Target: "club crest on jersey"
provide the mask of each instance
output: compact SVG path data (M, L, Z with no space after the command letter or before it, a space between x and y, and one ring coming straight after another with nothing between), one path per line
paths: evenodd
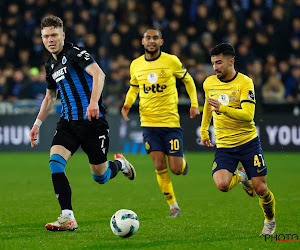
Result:
M236 91L232 92L232 94L230 96L230 100L234 101L238 101L236 100L238 99L237 92Z
M154 72L152 72L148 74L147 77L147 81L152 84L156 83L158 79L158 75Z
M248 99L250 99L254 101L255 100L255 96L254 92L250 91L249 91L248 95Z
M64 55L62 58L62 64L64 65L67 61L66 57Z
M160 77L162 78L166 77L166 72L162 69L160 73Z
M222 105L227 106L229 103L229 98L227 94L221 94L218 98L218 100Z

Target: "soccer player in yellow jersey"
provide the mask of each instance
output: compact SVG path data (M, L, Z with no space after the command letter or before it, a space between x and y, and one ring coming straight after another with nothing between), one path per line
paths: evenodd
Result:
M176 200L172 183L169 176L166 159L167 154L170 169L173 174L178 175L186 175L188 171L188 164L186 160L183 156L183 137L178 111L178 95L176 87L176 78L181 79L185 85L191 101L190 118L195 118L199 113L195 84L192 78L176 56L161 52L160 48L163 44L162 35L160 31L154 28L150 28L144 34L142 41L145 50L145 54L134 60L130 65L131 86L126 96L126 99L121 111L125 120L129 121L128 114L139 93L139 111L145 146L153 161L158 183L170 207L170 213L169 218L173 218L181 216L181 212Z
M257 194L259 195L259 203L264 213L265 218L264 225L261 235L270 235L274 234L276 228L275 219L275 199L273 194L268 188L266 182L267 169L258 135L254 124L255 102L254 86L251 79L245 75L235 71L234 64L235 51L232 45L226 43L222 43L213 48L211 52L211 62L216 75L211 76L206 79L203 86L205 93L205 102L200 132L203 143L208 147L213 147L209 137L208 129L213 116L214 130L216 141L216 148L215 157L212 168L213 179L217 187L221 191L226 192L233 188L237 183L241 183L246 192L253 197ZM239 162L243 163L243 167L236 169Z

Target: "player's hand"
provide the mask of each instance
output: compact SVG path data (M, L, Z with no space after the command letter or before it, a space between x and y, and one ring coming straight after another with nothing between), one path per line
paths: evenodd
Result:
M98 102L90 101L90 103L88 107L87 106L86 117L88 117L88 120L91 121L94 116L97 120L99 117L99 107Z
M217 100L210 98L207 99L207 100L212 107L213 105L213 109L210 111L219 111L220 106L220 102Z
M198 107L191 107L190 110L190 118L192 118L192 119L198 116L199 114L200 116L200 113Z
M34 125L31 130L29 134L31 146L33 148L35 146L37 146L36 139L37 141L37 136L39 132L39 127L36 125Z
M129 118L128 115L130 109L128 105L124 105L121 110L122 115L125 120L128 121L131 119Z
M202 140L202 142L205 146L209 147L213 147L213 146L209 138L208 139Z

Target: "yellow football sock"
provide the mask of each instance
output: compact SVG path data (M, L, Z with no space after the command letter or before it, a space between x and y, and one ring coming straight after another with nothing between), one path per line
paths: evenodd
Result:
M169 205L174 205L172 204L176 203L176 200L172 184L168 173L168 169L163 169L165 170L155 170L157 176L157 180L161 190L165 197Z
M183 158L182 157L183 162L182 169L182 173L185 169L186 165L186 160Z
M227 190L230 190L235 186L241 181L241 177L236 171L233 176L229 185L229 189Z
M275 198L273 194L269 189L266 194L263 196L259 196L259 204L261 207L264 213L265 220L268 222L271 222L275 217Z

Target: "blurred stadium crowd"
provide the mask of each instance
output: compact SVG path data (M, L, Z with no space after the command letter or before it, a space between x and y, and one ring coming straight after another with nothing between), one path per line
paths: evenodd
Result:
M153 26L161 30L164 40L163 51L177 55L193 77L197 88L199 101L204 100L202 85L205 78L213 73L210 61L209 53L213 46L221 42L231 43L236 49L236 69L252 78L256 87L256 94L258 102L275 102L280 103L300 101L300 0L153 0L65 0L61 1L51 0L2 0L0 4L0 101L16 102L21 99L42 99L46 90L44 63L50 55L43 47L40 35L40 21L45 15L53 14L61 17L64 22L66 34L66 40L85 47L99 64L106 75L106 85L104 91L104 103L118 108L122 105L126 93L130 85L129 67L132 60L143 54L141 39L146 29ZM183 84L178 83L178 89L181 101L188 98Z

